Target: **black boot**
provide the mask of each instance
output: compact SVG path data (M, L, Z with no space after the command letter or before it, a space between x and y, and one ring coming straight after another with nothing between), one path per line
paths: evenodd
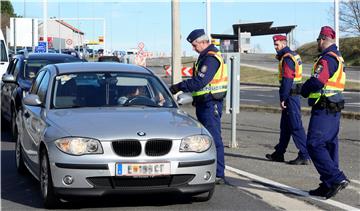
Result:
M325 197L327 198L325 199L328 199L334 196L340 191L348 186L350 182L348 179L345 179L340 182L340 183L332 185L327 193Z
M293 165L307 165L311 164L311 160L310 159L306 159L302 158L299 156L297 158L288 162L288 164Z
M285 161L284 159L284 155L282 154L278 154L275 152L271 154L266 154L266 158L271 161L279 162L283 162Z
M321 183L317 189L311 190L309 191L309 195L315 196L326 197L326 196L330 189L323 183Z

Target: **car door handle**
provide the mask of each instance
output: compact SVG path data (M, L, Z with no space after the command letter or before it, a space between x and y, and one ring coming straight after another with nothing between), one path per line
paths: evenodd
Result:
M26 119L30 117L30 115L27 111L26 113L25 111L24 116Z
M2 65L6 63L2 62L0 64Z

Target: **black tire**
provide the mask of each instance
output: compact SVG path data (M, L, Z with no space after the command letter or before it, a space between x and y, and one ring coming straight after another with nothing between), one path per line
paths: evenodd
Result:
M17 172L22 175L26 174L27 173L27 169L24 163L22 152L22 148L20 140L20 136L19 135L16 141L15 148L15 154L16 164Z
M17 112L15 108L13 108L12 111L11 118L11 122L10 126L12 138L14 141L15 142L17 141L18 133L17 126L16 122Z
M212 198L215 188L211 189L210 191L194 196L193 197L193 201L201 202L205 202L208 201Z
M44 207L48 209L52 209L57 208L60 204L60 200L56 195L54 191L49 162L48 156L46 150L42 150L41 152L40 167L40 179L41 195L42 193Z

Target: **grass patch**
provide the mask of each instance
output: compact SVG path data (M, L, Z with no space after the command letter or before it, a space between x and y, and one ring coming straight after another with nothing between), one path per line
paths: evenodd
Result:
M240 77L240 82L245 83L268 84L266 85L279 85L278 79L278 75L276 72L272 72L258 69L257 68L247 67L241 66ZM345 88L346 89L350 89L360 91L360 83L356 82L347 82ZM304 76L302 81L306 81L310 77Z
M345 61L346 65L351 66L360 66L360 37L351 37L347 38L340 38L339 43L340 41L340 51ZM316 58L319 53L317 50L317 42L312 42L303 45L296 50L300 55L304 63L313 63L315 58Z

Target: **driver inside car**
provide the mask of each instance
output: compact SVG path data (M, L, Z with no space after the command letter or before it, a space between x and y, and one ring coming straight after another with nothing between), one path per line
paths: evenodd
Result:
M138 87L136 86L131 86L127 87L127 93L126 95L119 98L118 100L118 104L122 105L124 104L130 99L140 95L140 91Z

